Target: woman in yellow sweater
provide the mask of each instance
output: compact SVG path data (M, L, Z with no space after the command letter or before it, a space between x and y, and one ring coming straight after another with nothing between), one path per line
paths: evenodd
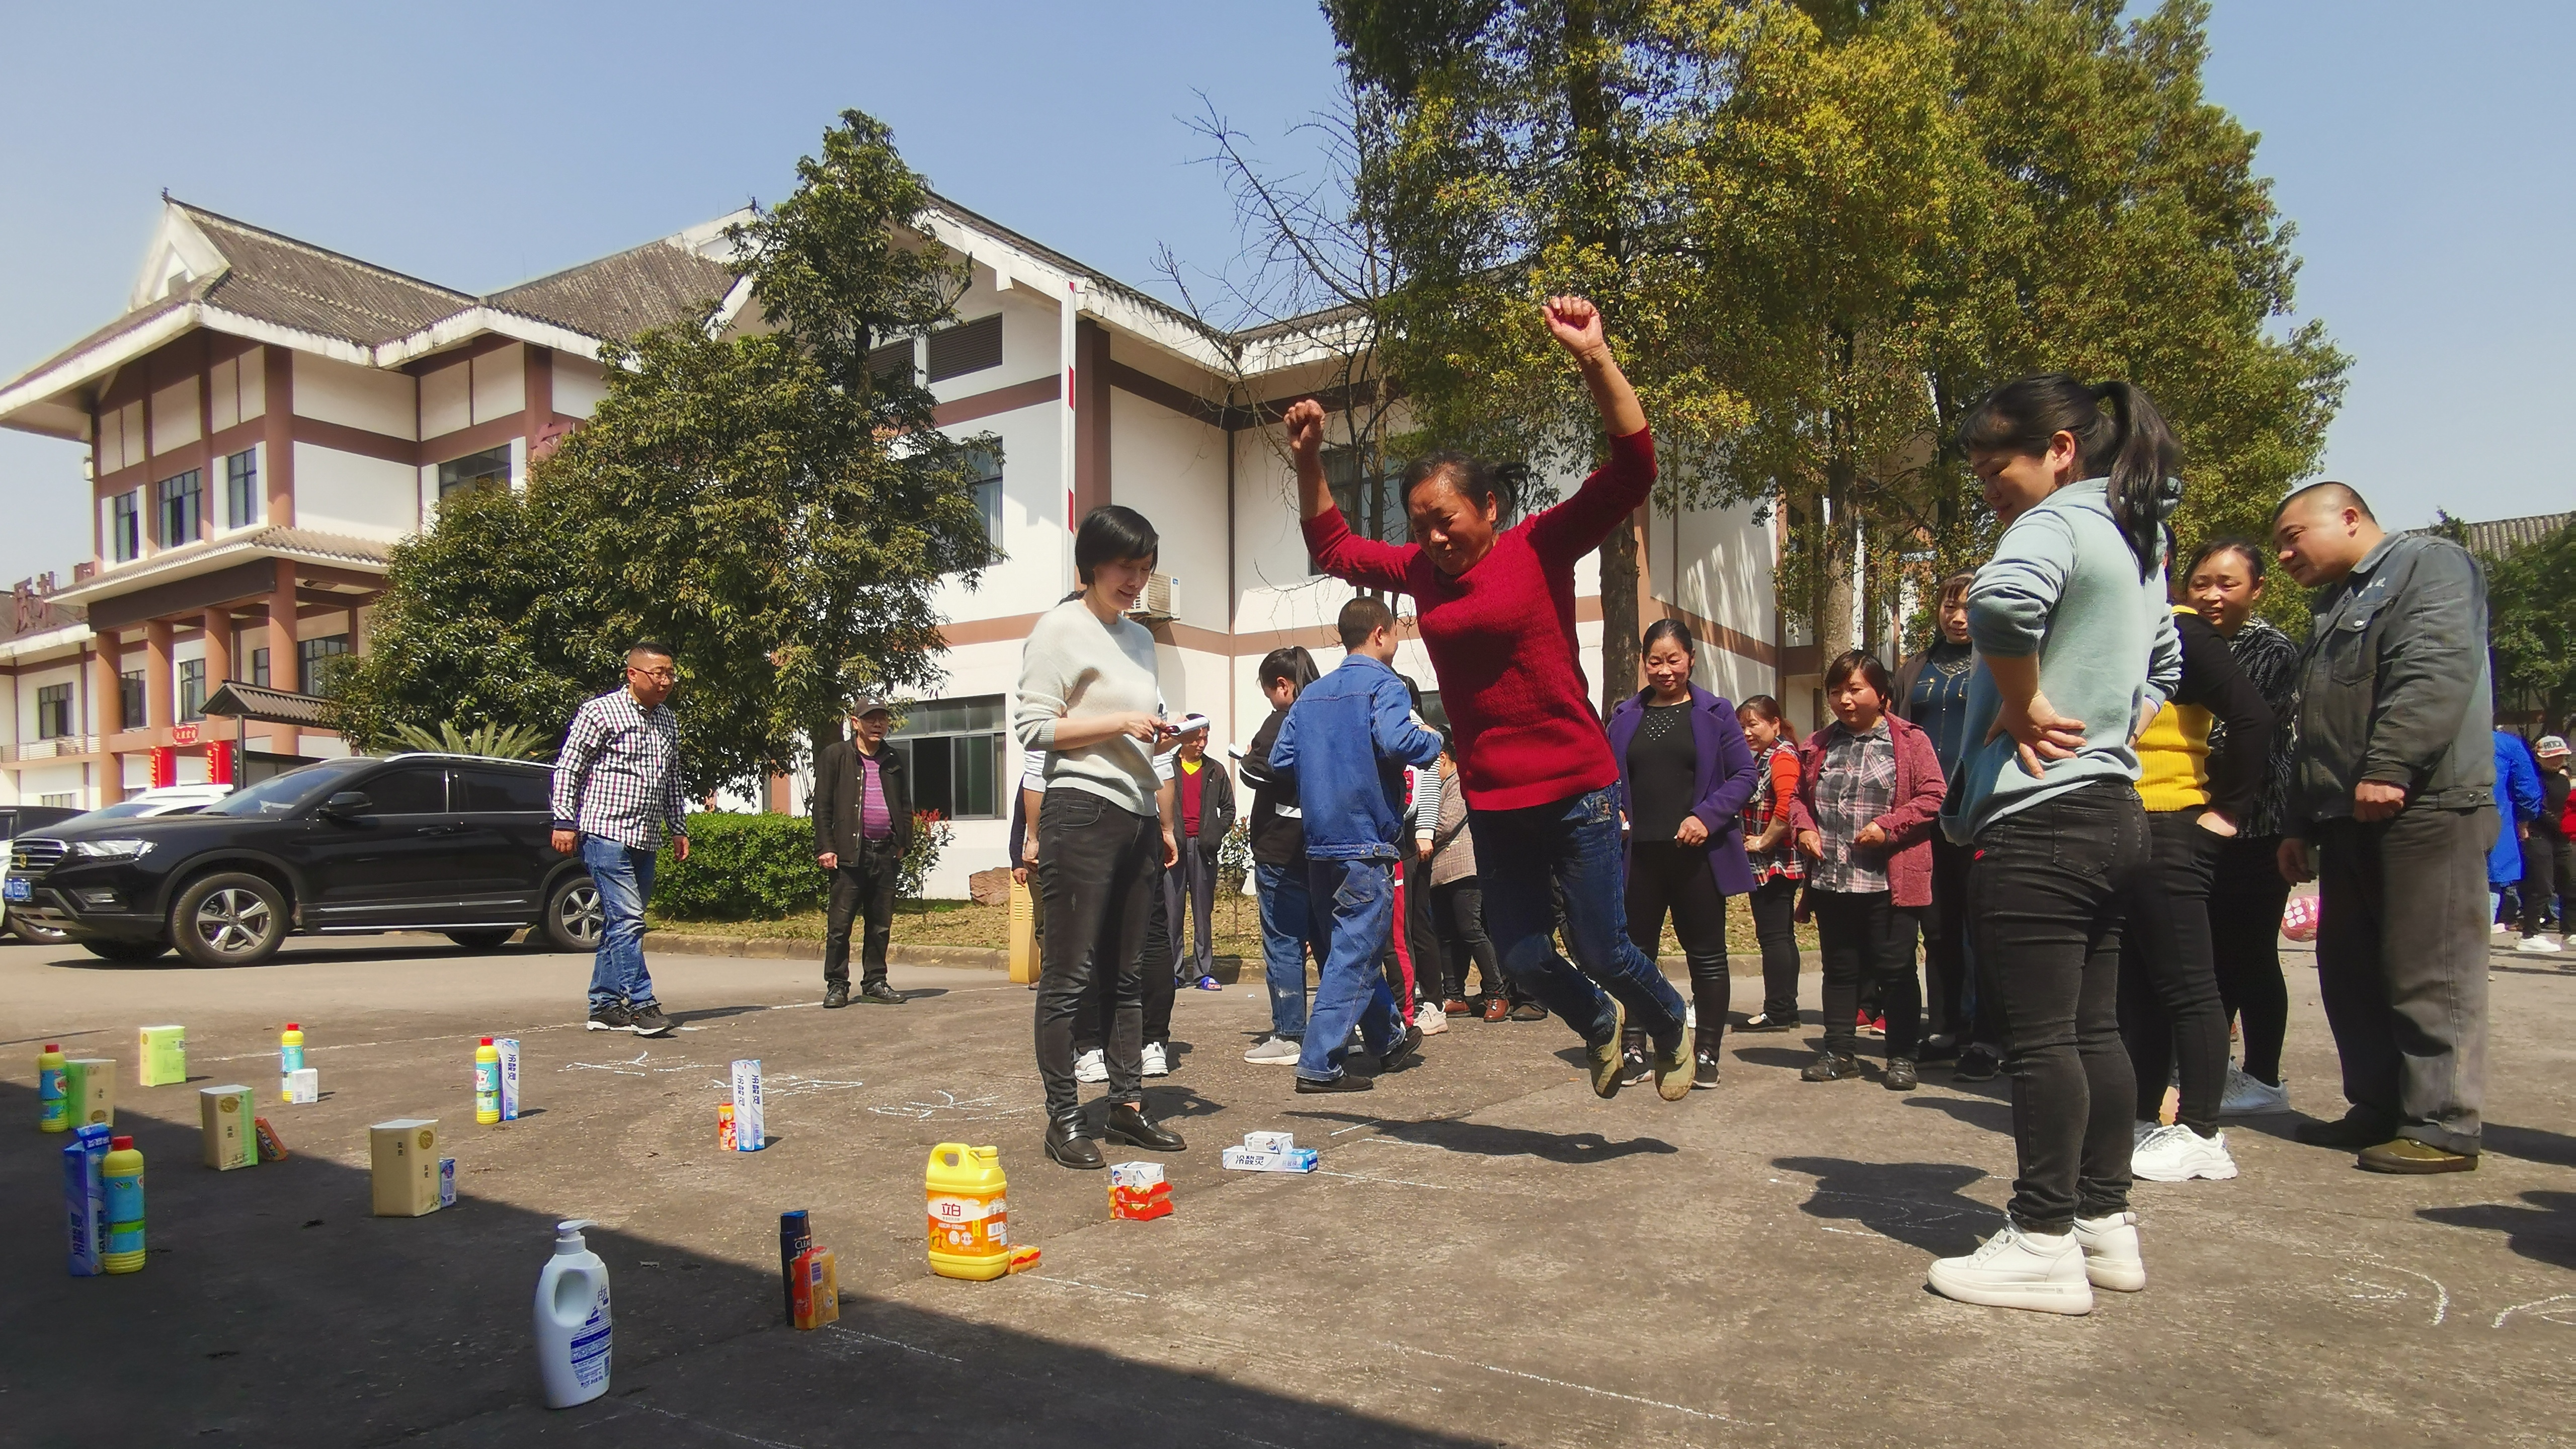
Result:
M2132 1167L2135 1177L2167 1182L2234 1178L2237 1169L2216 1126L2229 1065L2226 1015L2217 985L2208 905L2213 876L2227 842L2239 833L2264 785L2274 718L2261 693L2240 669L2226 640L2191 608L2173 609L2182 655L2180 683L2138 738L2139 794L2147 811L2154 858L2132 893L2121 959L2119 1009L2122 1035L2136 1074L2138 1122ZM2178 1120L2160 1124L2162 1094L2179 1066ZM2230 747L2212 768L2209 739L2213 722L2223 722Z

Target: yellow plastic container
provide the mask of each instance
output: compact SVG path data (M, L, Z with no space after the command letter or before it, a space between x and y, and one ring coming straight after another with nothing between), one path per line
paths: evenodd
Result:
M938 1275L971 1280L990 1280L1008 1273L1011 1254L1007 1230L1006 1178L995 1146L972 1147L959 1143L943 1143L931 1149L926 1176L929 1266Z
M1027 885L1014 881L1010 888L1008 950L1009 981L1020 984L1035 982L1039 974L1039 961L1035 930L1035 904L1031 890Z

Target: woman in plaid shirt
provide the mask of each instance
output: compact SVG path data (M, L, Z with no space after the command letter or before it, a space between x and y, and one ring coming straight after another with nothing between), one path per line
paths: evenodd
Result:
M1745 1022L1746 1031L1796 1030L1800 1023L1797 994L1800 958L1795 936L1796 895L1805 877L1805 864L1796 847L1793 832L1803 817L1799 802L1800 762L1797 748L1789 740L1777 701L1769 695L1752 695L1739 703L1736 712L1758 764L1756 789L1743 812L1743 835L1756 886L1749 899L1763 960L1765 998L1762 1011Z

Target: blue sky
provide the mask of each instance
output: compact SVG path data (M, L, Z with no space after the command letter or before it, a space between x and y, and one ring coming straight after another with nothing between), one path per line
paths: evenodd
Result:
M0 375L11 375L116 315L165 189L196 204L454 287L485 291L637 243L788 189L794 161L846 105L888 120L909 160L955 199L1126 280L1155 289L1156 248L1215 267L1235 241L1227 193L1183 121L1207 99L1287 166L1302 149L1288 128L1327 103L1334 78L1327 27L1308 5L980 3L687 7L642 1L614 6L454 3L433 7L310 5L176 6L11 6L0 88ZM2576 296L2569 254L2576 7L2535 3L2459 6L2218 0L2207 92L2264 135L2256 160L2301 231L2300 302L2357 360L2344 410L2329 434L2326 474L2363 488L2393 525L2426 522L2437 507L2485 518L2576 507L2568 465L2532 444L2566 408ZM0 432L0 581L71 565L90 545L75 446Z

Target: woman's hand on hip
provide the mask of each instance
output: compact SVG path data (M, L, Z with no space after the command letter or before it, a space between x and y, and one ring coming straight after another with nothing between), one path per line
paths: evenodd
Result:
M2044 763L2074 758L2086 742L2085 723L2058 713L2042 693L2034 692L2026 704L2018 707L2007 697L2001 701L1998 716L1987 738L2008 735L2015 740L2020 766L2033 778L2044 774Z

